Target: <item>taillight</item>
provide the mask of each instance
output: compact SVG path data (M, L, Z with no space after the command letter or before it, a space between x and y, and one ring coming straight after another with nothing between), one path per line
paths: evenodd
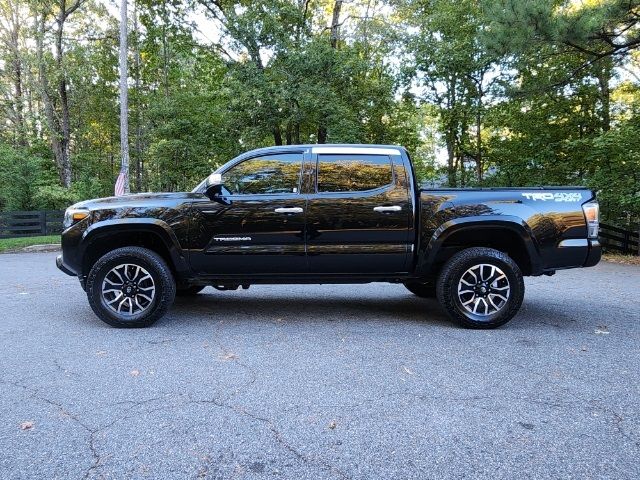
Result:
M587 224L588 236L590 238L598 238L599 222L599 206L597 202L588 202L581 206L583 210Z

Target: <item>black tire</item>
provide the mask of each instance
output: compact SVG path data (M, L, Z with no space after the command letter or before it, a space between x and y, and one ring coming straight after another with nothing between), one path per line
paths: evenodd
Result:
M514 317L522 304L525 288L522 274L518 266L507 254L490 248L476 247L458 252L446 262L439 274L436 286L437 298L452 319L460 325L467 328L486 329L495 328L505 324ZM473 278L481 277L475 284ZM474 313L466 308L478 310ZM486 264L490 267L481 267Z
M156 252L140 247L122 247L109 252L102 257L93 265L87 278L86 289L90 306L100 319L111 326L122 328L137 328L150 326L165 314L173 302L176 294L176 285L170 269L164 260ZM107 293L103 293L103 284L107 290L114 279L126 277L123 281L129 282L129 278L134 272L137 278L141 272L142 277L131 288L141 292L154 288L150 301L141 298L142 303L140 311L128 314L124 311L127 305L131 305L131 309L139 307L134 307L134 299L138 303L138 295L131 295L132 300L127 301L121 314L107 304L112 298L116 298L113 304L122 306L123 299L129 295L125 293L125 286L115 286ZM118 270L114 275L113 270L124 267L127 271ZM110 279L105 280L108 274Z
M189 286L191 287L181 288L177 288L176 291L176 296L182 297L185 296L192 296L196 295L202 291L205 287L206 286Z
M436 288L435 284L431 283L408 282L403 284L409 291L419 297L426 298L436 298Z

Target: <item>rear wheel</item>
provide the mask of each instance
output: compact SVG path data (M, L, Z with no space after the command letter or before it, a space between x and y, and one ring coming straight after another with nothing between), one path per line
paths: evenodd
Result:
M87 293L90 306L100 319L114 327L147 327L164 315L173 302L176 292L175 281L167 264L156 252L140 247L122 247L107 253L97 261L91 269L87 279Z
M522 274L517 264L506 254L497 250L481 247L476 247L461 251L448 260L440 272L437 283L437 296L439 301L454 321L467 328L496 328L506 323L513 318L522 304L524 293L524 283Z
M419 297L426 298L436 298L436 288L435 284L431 283L407 282L403 284L409 291Z

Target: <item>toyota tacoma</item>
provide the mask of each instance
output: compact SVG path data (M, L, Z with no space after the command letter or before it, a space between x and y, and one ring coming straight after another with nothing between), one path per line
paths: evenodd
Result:
M167 312L176 295L195 295L208 285L226 291L257 284L399 282L418 297L436 297L452 319L464 327L493 328L508 322L520 309L524 293L523 276L553 275L559 269L594 266L602 256L598 236L598 204L592 191L579 187L497 188L420 188L408 153L403 147L378 145L306 145L269 147L244 153L225 164L189 192L134 194L79 202L66 210L61 254L55 262L63 272L78 277L94 313L105 322L116 327L148 327Z

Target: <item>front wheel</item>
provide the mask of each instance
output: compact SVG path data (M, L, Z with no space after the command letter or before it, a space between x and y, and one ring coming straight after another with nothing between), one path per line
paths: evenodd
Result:
M156 252L140 247L122 247L109 252L99 259L91 269L87 279L87 293L90 306L98 317L109 325L116 327L147 327L164 315L173 302L176 291L175 281L167 264Z
M436 287L437 298L451 318L462 326L469 328L496 328L506 323L514 317L522 304L524 293L524 283L522 274L517 264L506 254L494 249L482 247L473 247L457 253L446 262L439 275Z

